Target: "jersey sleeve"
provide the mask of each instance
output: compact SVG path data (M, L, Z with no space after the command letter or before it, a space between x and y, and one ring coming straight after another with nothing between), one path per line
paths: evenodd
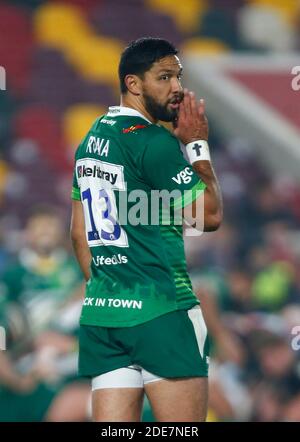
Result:
M73 181L72 186L71 197L73 200L77 200L79 201L81 200L81 196L76 173L76 167L77 153L76 151L75 157L73 175Z
M76 173L76 168L74 168L73 177L73 183L72 187L71 198L74 200L81 200L80 191L78 184Z
M142 163L143 176L153 189L161 191L166 190L169 192L175 191L177 196L174 200L173 205L174 209L182 208L190 204L196 199L200 192L203 192L206 187L206 185L194 171L191 165L187 162L182 153L178 140L166 131L150 137L143 152Z

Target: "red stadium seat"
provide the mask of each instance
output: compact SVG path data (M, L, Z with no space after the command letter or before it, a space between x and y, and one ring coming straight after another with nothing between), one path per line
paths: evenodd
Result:
M4 4L0 4L0 61L2 66L6 69L7 75L7 80L9 88L13 90L14 94L18 96L24 96L27 89L30 73L30 67L33 42L30 20L30 16L28 12L22 9Z
M69 167L69 163L64 146L60 122L59 115L54 111L41 105L34 105L26 107L17 113L14 123L15 134L17 138L22 138L34 140L37 144L43 157L46 158L56 171L66 171Z

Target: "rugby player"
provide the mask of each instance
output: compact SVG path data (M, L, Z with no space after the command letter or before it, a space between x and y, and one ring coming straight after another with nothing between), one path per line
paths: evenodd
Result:
M91 378L93 421L140 421L144 392L150 401L155 418L159 421L205 421L207 411L209 347L206 327L198 300L193 292L186 268L183 238L183 226L174 222L174 211L180 211L188 224L205 231L215 231L222 221L222 200L219 185L211 163L208 142L208 127L203 100L197 101L194 94L181 86L182 64L173 45L163 39L146 37L132 42L122 53L119 66L121 105L108 108L108 113L96 120L76 151L72 196L71 236L74 250L87 282L80 323L79 374ZM142 195L139 215L154 211L150 197L153 191L176 192L176 198L170 199L172 214L169 223L139 222L136 195ZM124 195L127 195L126 213L137 215L134 220L120 222L121 214L124 219ZM160 125L159 121L174 123L173 133ZM187 161L181 151L180 142L186 146Z

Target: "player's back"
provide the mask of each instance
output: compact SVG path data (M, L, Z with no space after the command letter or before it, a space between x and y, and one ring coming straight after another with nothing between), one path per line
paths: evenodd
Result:
M76 161L74 177L73 198L82 200L84 211L87 239L92 255L91 278L87 285L87 291L81 318L81 324L109 326L130 326L141 323L178 308L178 302L173 269L170 264L170 252L166 246L166 241L159 225L159 219L154 212L151 193L156 187L149 176L157 173L147 162L147 155L152 155L148 144L156 140L158 144L163 139L168 141L168 133L164 128L154 125L132 109L125 108L128 112L122 113L123 108L113 107L105 116L98 118L76 152ZM192 297L187 298L187 307L198 302Z

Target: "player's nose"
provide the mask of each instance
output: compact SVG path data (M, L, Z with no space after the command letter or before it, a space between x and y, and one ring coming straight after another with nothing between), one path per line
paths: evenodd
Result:
M182 88L180 80L176 77L173 77L171 80L171 89L172 93L177 93L183 90L182 89Z

